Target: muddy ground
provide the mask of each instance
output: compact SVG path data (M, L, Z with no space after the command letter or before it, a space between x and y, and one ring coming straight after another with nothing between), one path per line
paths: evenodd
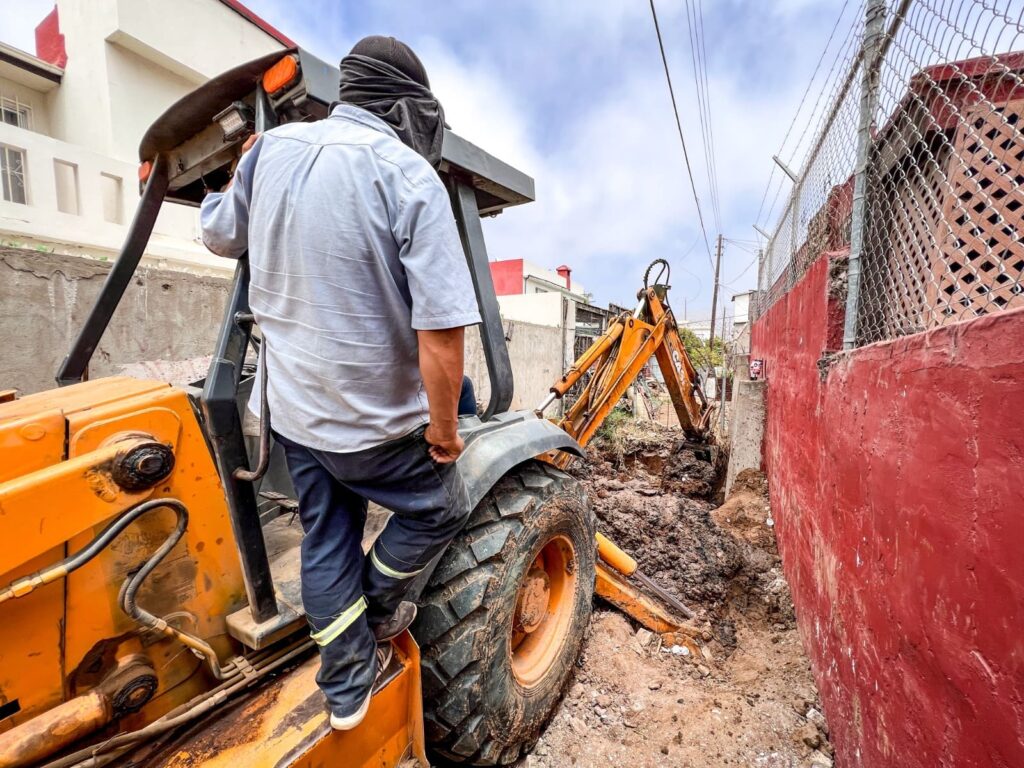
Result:
M599 601L574 681L534 752L521 763L528 768L631 766L637 768L752 766L767 768L831 767L832 753L814 682L795 627L792 603L776 550L764 478L753 470L741 474L726 504L714 505L721 473L711 462L712 452L683 442L677 429L650 422L625 426L591 444L590 460L572 469L588 487L602 531L639 560L641 570L694 609L702 658L682 654Z

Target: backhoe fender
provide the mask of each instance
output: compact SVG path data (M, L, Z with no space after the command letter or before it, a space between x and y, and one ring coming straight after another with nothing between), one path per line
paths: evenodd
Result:
M465 448L458 460L459 471L467 487L471 503L474 508L500 478L516 465L552 450L560 450L578 456L583 456L583 450L577 442L562 429L549 420L537 417L533 412L524 410L497 414L491 421L465 420L477 423L459 431L465 442Z
M476 507L493 486L513 467L556 449L577 456L584 456L583 450L575 440L553 422L539 417L532 411L523 410L497 414L485 423L474 417L460 419L459 431L465 442L465 448L457 461L460 473L466 485L472 508ZM444 553L440 552L410 585L407 599L417 601Z

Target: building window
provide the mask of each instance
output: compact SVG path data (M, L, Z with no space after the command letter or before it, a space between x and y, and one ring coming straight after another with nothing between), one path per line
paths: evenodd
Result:
M0 186L2 186L2 197L4 201L26 204L25 170L25 151L16 148L0 145Z
M17 127L27 129L31 128L31 108L21 103L15 99L3 98L0 102L0 119L4 123Z

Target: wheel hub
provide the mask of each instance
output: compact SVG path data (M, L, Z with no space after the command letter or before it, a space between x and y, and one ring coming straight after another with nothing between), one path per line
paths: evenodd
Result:
M550 579L545 571L535 563L529 572L520 589L517 602L515 623L517 627L527 634L532 633L539 628L546 614L550 600Z
M547 542L540 550L521 581L518 590L510 638L512 671L519 684L528 688L539 684L552 667L564 644L571 625L577 589L577 574L576 551L571 541L566 536L558 535Z

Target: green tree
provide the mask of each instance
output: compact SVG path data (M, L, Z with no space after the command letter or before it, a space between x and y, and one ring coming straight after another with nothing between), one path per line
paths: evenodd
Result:
M679 336L694 366L698 368L706 368L710 365L716 367L724 365L724 343L719 336L714 339L713 349L709 349L708 343L700 338L689 328L683 327L679 329Z

